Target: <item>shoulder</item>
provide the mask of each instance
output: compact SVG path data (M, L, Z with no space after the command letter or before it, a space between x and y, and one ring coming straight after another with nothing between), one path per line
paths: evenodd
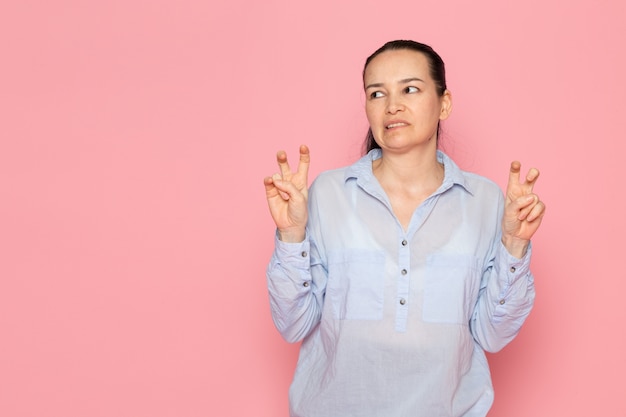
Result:
M501 189L495 182L488 178L478 174L464 171L462 174L465 180L465 189L469 192L465 193L467 208L474 211L476 218L493 219L500 219L504 204L504 195Z
M373 176L372 169L372 160L380 156L380 150L376 149L363 156L350 165L322 172L314 181L312 187L318 188L325 187L339 186L343 187L347 183L354 182L350 180L357 180L362 183L366 183L370 182Z
M438 158L443 162L446 169L446 179L453 183L461 186L470 194L481 199L492 198L498 198L502 193L501 189L495 182L488 178L473 172L462 170L449 156L438 150Z
M318 192L331 189L335 189L342 186L346 180L346 175L348 167L343 167L334 169L321 172L315 179L312 183L310 189L313 192L317 191Z
M462 171L463 176L467 185L468 190L473 194L490 195L497 196L502 194L500 187L495 182L488 178L478 174L472 172Z

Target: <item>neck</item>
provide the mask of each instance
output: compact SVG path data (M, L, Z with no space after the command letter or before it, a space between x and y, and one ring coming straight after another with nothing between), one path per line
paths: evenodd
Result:
M382 157L374 161L372 166L374 174L381 184L385 185L404 188L408 190L413 190L437 188L443 180L444 172L443 165L437 160L436 149L430 152L421 153L412 155L408 154L395 154L388 152L382 151Z

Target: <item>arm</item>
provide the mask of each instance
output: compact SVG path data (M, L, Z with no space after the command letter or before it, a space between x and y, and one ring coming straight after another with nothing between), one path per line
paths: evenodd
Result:
M520 162L514 161L511 165L505 200L500 196L498 214L502 218L501 227L492 245L492 254L483 274L478 299L470 325L474 337L485 350L492 352L500 350L516 336L532 308L535 296L534 279L530 271L530 240L540 225L545 212L545 205L532 190L540 172L534 168L529 171L524 181L520 183Z
M308 218L308 199L307 178L310 159L308 147L302 145L300 149L300 159L296 173L292 173L288 163L286 154L282 151L278 152L277 157L280 172L264 179L266 194L271 214L277 228L275 242L275 249L266 273L272 315L275 325L283 337L289 342L295 342L304 338L320 321L323 289L316 286L318 280L313 280L311 272L312 266L319 266L319 262L311 259L318 259L316 245L312 243L306 230Z
M535 297L534 279L530 269L531 248L528 247L525 256L521 259L512 256L498 238L494 242L493 254L482 277L478 298L470 324L470 328L473 336L483 349L489 352L496 352L500 350L516 337L533 306Z
M311 242L308 233L302 243L288 243L282 242L276 237L275 242L275 250L267 270L267 280L272 318L276 327L286 341L292 343L300 341L311 332L320 321L326 280L324 279L325 273L317 255L316 245Z

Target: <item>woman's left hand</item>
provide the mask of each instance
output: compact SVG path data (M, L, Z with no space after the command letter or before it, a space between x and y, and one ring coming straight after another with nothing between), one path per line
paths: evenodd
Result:
M505 196L505 206L502 224L502 241L506 248L514 256L520 258L524 256L530 240L539 227L545 212L545 205L533 191L533 188L539 175L539 171L532 167L528 172L523 182L520 182L520 177L521 163L514 160L511 164L508 184Z

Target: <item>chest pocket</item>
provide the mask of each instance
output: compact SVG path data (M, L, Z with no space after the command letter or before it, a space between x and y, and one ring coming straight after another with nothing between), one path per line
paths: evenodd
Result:
M383 252L362 250L353 250L330 254L328 260L328 280L326 292L326 302L330 303L334 318L340 320L381 320L383 315L385 256Z
M424 283L423 320L427 322L457 324L468 324L475 304L480 284L480 272L477 259L469 255L433 255L427 261L425 270Z

